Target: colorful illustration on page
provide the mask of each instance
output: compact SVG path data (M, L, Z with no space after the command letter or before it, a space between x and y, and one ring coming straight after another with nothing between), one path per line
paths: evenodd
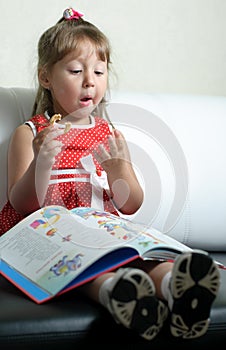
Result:
M50 268L50 270L55 276L59 276L63 275L65 276L71 272L71 271L75 271L81 267L82 265L82 259L83 254L79 253L72 258L68 258L68 255L66 255Z

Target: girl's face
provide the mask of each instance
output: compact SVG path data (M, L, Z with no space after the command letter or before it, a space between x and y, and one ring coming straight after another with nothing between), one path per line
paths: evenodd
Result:
M53 100L54 112L62 114L63 117L67 115L72 115L77 119L74 121L84 123L84 118L87 118L96 105L100 103L106 92L108 81L108 76L107 61L102 61L97 57L95 49L91 42L87 40L82 44L78 54L78 50L67 55L61 60L54 65L49 73L47 73L49 88L51 92Z

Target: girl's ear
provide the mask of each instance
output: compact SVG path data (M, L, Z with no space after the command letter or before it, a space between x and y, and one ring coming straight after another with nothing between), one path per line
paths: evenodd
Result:
M38 77L40 85L46 89L49 89L50 88L50 84L48 72L47 72L46 68L40 68L38 72Z

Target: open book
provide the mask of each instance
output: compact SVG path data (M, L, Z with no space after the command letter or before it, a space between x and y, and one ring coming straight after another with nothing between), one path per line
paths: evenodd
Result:
M37 303L42 303L56 295L61 294L86 282L107 271L111 270L138 258L173 261L180 252L192 250L190 248L164 234L152 228L146 227L142 224L132 222L124 218L90 208L77 208L70 210L60 206L48 206L33 213L24 219L0 238L0 273L4 276Z

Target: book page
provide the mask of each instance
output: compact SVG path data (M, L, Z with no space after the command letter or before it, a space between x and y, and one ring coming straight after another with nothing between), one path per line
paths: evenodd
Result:
M153 256L161 258L166 256L165 253L166 250L172 251L173 255L177 252L192 250L185 245L151 227L108 213L99 211L92 208L75 208L70 212L77 217L76 220L80 218L80 222L86 222L87 228L90 227L92 231L96 228L95 234L90 236L90 242L86 241L86 244L90 245L99 249L103 247L113 247L122 246L122 245L135 248L139 254L139 255L147 258ZM84 243L84 236L80 236L82 242ZM101 229L105 230L107 234L104 235ZM100 239L95 240L94 235ZM99 237L98 234L98 229L99 231Z

